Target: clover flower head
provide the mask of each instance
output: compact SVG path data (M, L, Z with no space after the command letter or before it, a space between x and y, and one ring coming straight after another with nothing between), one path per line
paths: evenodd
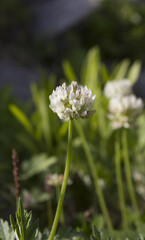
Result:
M55 174L51 174L47 175L46 180L46 184L49 186L54 186L61 185L63 180L63 175L62 174L58 175L56 172Z
M145 178L144 174L142 172L135 168L134 170L133 168L133 178L137 183L141 183L144 184Z
M65 120L83 118L88 118L92 116L94 114L95 110L91 110L95 101L95 95L93 95L91 90L87 88L87 86L84 87L78 84L77 82L73 81L67 88L66 83L63 83L62 86L57 87L55 91L54 89L52 93L49 97L50 103L50 105L49 105L53 112L57 113L60 119Z
M113 98L118 97L126 96L130 94L131 94L132 90L132 88L130 80L126 79L120 79L122 80L110 81L105 85L104 91L104 95L109 98Z
M136 97L135 95L131 94L131 95L118 98L114 98L110 99L109 104L109 114L108 116L111 121L112 119L112 127L115 129L123 127L126 128L130 128L134 126L136 118L142 113L143 107L143 103L141 99Z

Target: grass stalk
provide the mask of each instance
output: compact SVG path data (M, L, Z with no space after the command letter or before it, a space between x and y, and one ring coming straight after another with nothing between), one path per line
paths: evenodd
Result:
M79 121L75 121L75 124L82 141L82 143L85 153L87 157L88 162L91 172L94 182L96 193L98 197L99 203L103 214L107 225L108 230L111 231L113 230L113 227L111 221L106 204L102 191L102 190L98 182L98 178L96 166L90 150L85 136L84 133L83 129Z
M122 225L124 229L127 229L127 218L126 213L125 200L123 188L122 176L121 171L121 157L120 144L119 133L117 130L116 134L115 145L115 165L116 175L117 183L118 193L119 197L120 205L122 220Z
M131 172L131 168L130 164L128 151L127 136L127 131L126 129L122 129L122 140L123 152L123 156L125 167L125 171L127 183L127 186L131 202L134 209L139 216L139 211L136 198L133 184L132 179Z

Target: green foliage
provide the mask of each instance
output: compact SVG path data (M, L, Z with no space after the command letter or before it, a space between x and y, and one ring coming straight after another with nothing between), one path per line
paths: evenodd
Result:
M73 70L69 62L65 60L64 62L63 60L63 65L62 63L64 74L65 72L65 76L66 76L68 80L73 81L77 81L77 79Z
M141 62L139 61L135 61L130 68L128 72L127 78L131 80L132 84L134 84L137 80L141 70Z
M115 233L115 231L111 233L111 237L110 238L110 234L106 233L105 234L103 230L101 230L99 231L95 225L92 226L92 231L91 240L126 240L124 239L133 240L144 240L145 238L141 233L138 234L137 232L133 231L116 231ZM144 233L144 229L143 231L140 229L141 231L139 232L143 232L143 235Z
M33 156L32 159L31 159L24 161L23 166L22 164L22 168L21 179L24 180L25 180L37 174L39 174L44 171L47 171L49 168L50 167L57 162L57 158L55 156L49 157L45 154L38 154L40 155Z
M126 59L124 60L120 63L115 66L110 77L112 79L116 80L124 78L128 69L130 62L128 59Z
M10 221L11 221L12 228L16 235L18 240L27 240L32 239L30 240L35 240L37 239L38 231L38 220L33 221L32 218L32 212L29 212L29 213L25 210L24 210L20 199L19 198L18 205L16 215L16 223L13 219L11 215L10 217Z
M1 115L0 120L0 169L0 190L2 198L1 197L2 201L0 205L0 217L5 219L6 217L6 212L10 210L13 203L13 198L12 187L10 187L13 182L12 163L11 159L12 151L13 148L17 149L18 153L22 149L15 136L20 130L19 126L11 114L8 108L8 105L12 103L17 104L18 103L14 97L12 95L11 90L8 86L4 88L0 89L0 111Z
M100 231L97 229L95 225L93 225L92 228L92 233L91 240L109 240L113 239L110 237L106 237L102 230Z
M88 88L93 89L95 86L95 90L97 88L98 78L100 76L98 76L100 65L100 55L99 48L95 47L91 49L88 54L84 61L82 68L81 75L81 81L83 84L88 86Z
M68 191L64 202L65 220L68 225L72 225L73 230L59 229L55 239L71 239L88 240L91 230L91 224L95 224L97 229L104 228L104 234L97 230L93 230L92 239L102 240L110 238L105 228L105 220L100 209L98 199L94 192L94 188L84 149L81 132L77 131L81 125L91 153L95 163L98 179L111 214L113 224L116 229L121 229L120 212L120 207L117 198L116 178L114 168L114 133L107 118L108 110L108 102L103 93L103 88L107 81L111 81L122 78L129 78L133 85L139 76L141 64L139 60L132 62L126 58L109 69L102 61L98 47L94 47L89 52L84 60L79 74L78 75L69 61L64 61L63 66L64 74L68 82L78 79L79 83L88 86L96 96L96 101L94 105L96 112L92 118L85 120L79 120L74 124L72 161L70 178L72 179L72 184L68 187ZM64 163L66 156L66 150L68 122L61 122L49 108L49 96L57 84L56 83L56 77L51 75L48 80L43 76L41 87L34 84L31 86L32 96L32 102L23 106L12 99L9 92L5 90L0 97L1 101L0 108L1 112L0 127L1 159L8 159L0 162L0 173L1 182L5 183L2 189L2 198L8 200L2 202L7 206L10 200L14 206L14 197L12 198L9 193L14 196L14 189L12 185L12 166L10 158L12 145L13 144L19 154L21 162L20 169L20 175L22 195L25 204L29 207L33 207L34 214L40 216L40 221L42 229L47 226L47 201L51 199L53 217L57 206L55 187L50 187L50 193L46 192L44 187L46 174L53 173L62 174L64 169ZM127 193L125 178L123 178L125 196L126 200L129 228L128 232L116 231L111 233L112 239L120 239L124 240L126 237L131 240L138 240L140 232L144 236L144 232L136 226L136 222L143 223L145 218L144 209L144 199L145 193L138 190L140 186L144 187L144 181L136 180L132 174L134 184L136 192L138 205L142 211L142 216L138 217L131 207L130 200ZM134 171L138 170L144 175L145 140L144 133L144 120L145 116L143 113L138 122L138 128L128 131L128 149L131 161L131 166ZM46 230L43 234L39 233L36 240L47 240L50 232ZM86 219L85 212L92 212ZM124 166L122 160L122 173L124 177ZM132 227L136 230L134 232L130 231ZM73 211L73 216L69 213ZM0 210L4 209L1 205ZM78 234L81 230L82 234Z
M126 1L119 0L117 1L114 0L112 1L105 0L101 2L99 9L98 8L84 21L80 31L74 33L79 42L81 38L82 48L88 49L97 44L100 47L103 57L110 60L115 59L121 60L122 59L128 57L132 60L136 59L140 59L144 61L145 57L144 56L144 40L145 34L144 30L145 12L145 7L144 2L138 2L137 0L133 1L126 0ZM118 9L118 11L115 10Z
M54 76L50 76L48 80L44 79L43 80L42 86L41 88L36 85L37 84L32 84L31 88L33 104L35 104L35 110L31 108L30 116L28 117L25 112L27 110L22 110L17 106L15 104L11 104L9 105L9 109L10 111L17 120L23 127L25 131L22 132L24 133L18 133L16 136L17 140L28 150L31 152L37 153L39 149L39 151L45 151L50 153L48 154L52 154L54 151L53 143L54 139L56 141L55 136L57 139L57 137L59 133L56 129L51 127L52 123L56 125L57 126L59 126L58 119L55 119L53 113L50 111L48 103L49 103L49 99L48 98L53 89L55 85L56 78Z
M78 233L74 230L70 228L63 231L61 229L58 234L55 236L55 240L60 240L58 239L65 240L85 240L85 238L83 234L84 233Z
M136 61L130 66L130 60L126 59L122 61L114 67L112 73L110 75L110 79L112 80L116 80L125 78L129 79L132 83L132 86L136 82L139 76L141 69L141 61L138 60Z
M22 110L15 105L14 104L10 104L9 107L10 110L17 119L24 127L29 133L33 135L33 128L30 122L30 121Z

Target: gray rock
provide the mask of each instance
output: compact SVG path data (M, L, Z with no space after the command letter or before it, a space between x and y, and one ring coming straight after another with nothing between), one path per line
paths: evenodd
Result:
M32 32L37 36L38 35L43 36L52 37L61 33L67 29L68 28L74 25L88 15L100 5L100 1L103 1L101 0L75 0L71 1L67 0L47 0L47 1L36 3L31 6L32 12L34 16L34 20L32 28Z
M39 73L36 69L31 69L24 67L19 66L12 64L8 64L7 62L3 61L1 61L0 64L0 88L7 86L11 86L13 95L16 97L20 100L25 101L23 100L28 100L31 98L31 94L30 85L34 82L39 83L41 79L41 77ZM145 98L145 69L142 69L140 76L134 87L134 91L136 94L136 95L140 97Z
M12 92L16 98L17 97L21 100L26 100L30 99L31 95L30 86L32 82L38 82L40 81L40 77L38 73L35 69L33 70L23 67L9 64L5 62L0 62L0 88L7 86L11 86L12 88Z

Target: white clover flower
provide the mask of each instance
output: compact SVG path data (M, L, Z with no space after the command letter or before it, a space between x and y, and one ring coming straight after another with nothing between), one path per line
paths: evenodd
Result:
M133 172L132 176L133 174L133 179L138 183L144 183L145 181L145 177L143 173L135 168L134 170L133 168Z
M126 128L130 128L134 126L136 118L140 115L143 109L143 103L141 99L140 98L136 98L136 96L132 94L132 95L122 97L118 98L114 98L110 99L109 104L109 114L108 116L111 121L112 119L112 127L115 129L123 127Z
M132 93L132 88L130 80L126 79L123 79L119 80L106 82L108 83L105 86L104 91L104 95L109 98L113 98L118 97L126 96Z
M62 174L58 175L57 173L53 174L49 174L46 179L46 184L52 186L56 186L61 184L63 180L63 175Z
M104 179L103 178L99 178L98 181L98 183L103 190L105 189L106 185L106 183Z
M62 184L63 181L63 177L65 177L61 174L58 175L57 173L53 174L49 174L47 175L45 185L46 183L47 187L52 186L57 186ZM68 185L71 185L73 183L71 179L69 178L67 182Z
M62 84L62 86L57 87L55 91L54 89L52 93L49 97L50 101L50 105L49 105L53 112L57 113L60 119L65 120L83 118L88 118L92 116L94 114L95 110L91 110L95 101L95 95L92 94L92 91L87 88L87 86L84 87L73 81L68 87L67 87L65 83Z
M81 179L85 184L85 185L90 186L91 186L92 183L91 180L90 176L86 174L82 171L80 171L79 174L78 174Z

